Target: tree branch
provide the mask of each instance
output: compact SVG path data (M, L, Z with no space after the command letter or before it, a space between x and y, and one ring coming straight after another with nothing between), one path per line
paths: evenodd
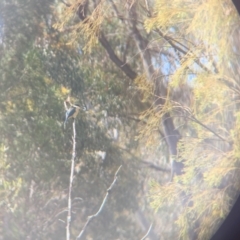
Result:
M158 29L154 30L164 39L169 43L171 47L185 55L186 55L189 50L192 54L194 54L191 50L180 42L174 39L169 36L165 35ZM235 86L230 82L222 78L218 79L231 89L236 92ZM197 59L195 59L194 62L205 71L208 73L211 73L211 70L209 69ZM214 69L214 73L218 74L219 72L217 68L216 64L212 58L212 62ZM172 42L174 41L178 44L185 48L186 48L186 50L176 45L176 44ZM179 56L181 61L182 57Z
M65 2L64 0L60 0L60 2L62 2L66 7L70 7L71 5Z
M130 12L134 20L131 21L135 41L138 47L141 52L143 64L148 77L148 81L153 81L155 86L155 93L156 99L154 103L156 105L157 109L161 109L165 103L165 99L167 95L167 90L162 81L158 78L154 76L154 70L151 59L151 54L148 48L148 41L143 38L138 30L136 25L137 15L136 10L134 5ZM165 138L168 146L171 157L171 180L175 174L182 174L183 167L183 163L176 162L175 159L177 155L178 150L177 149L177 144L181 136L177 129L176 131L173 121L173 119L168 111L163 115L161 120Z
M144 67L145 70L147 74L148 80L151 81L154 73L154 70L152 64L151 58L151 54L148 48L149 42L145 39L143 38L138 29L136 25L137 19L137 15L135 7L135 4L131 9L129 13L130 14L131 14L131 26L133 34L134 39L139 50L141 54Z
M151 230L153 224L151 224L147 232L141 239L141 240L145 240L146 238L149 234Z
M147 167L151 168L158 171L167 172L168 172L169 174L170 170L163 168L153 163L146 161L142 160L141 162L147 165Z
M108 54L110 59L111 59L114 64L124 72L126 76L127 76L132 80L134 80L137 76L137 75L130 67L127 63L122 61L115 53L110 44L106 38L103 32L100 31L99 36L98 34L98 39L101 44ZM86 18L86 13L85 15L81 14L80 15L78 10L78 16L83 22ZM83 8L83 7L81 4L78 9Z
M72 191L72 186L74 174L74 169L76 153L76 131L75 124L75 120L74 118L73 125L73 148L72 152L71 167L70 177L69 186L68 203L68 213L67 218L66 235L66 240L70 240L70 231L71 215L71 211L72 201L71 197Z
M118 56L117 56L102 32L101 32L98 37L99 41L104 48L107 52L109 56L109 57L115 65L121 69L125 74L126 75L132 80L134 80L137 76L137 74L131 69L129 65L118 58Z
M121 164L115 173L114 179L110 186L107 190L107 192L98 211L94 214L90 216L88 216L88 219L80 233L77 237L76 240L78 240L82 237L84 232L86 229L86 228L93 218L97 217L99 215L103 208L112 189L118 178L118 174L122 166Z
M188 118L191 120L197 123L206 129L211 132L216 136L223 141L230 143L229 142L229 141L225 139L218 134L213 130L201 122L192 115Z

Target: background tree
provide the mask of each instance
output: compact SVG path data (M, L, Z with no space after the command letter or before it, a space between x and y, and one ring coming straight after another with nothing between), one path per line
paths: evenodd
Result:
M62 121L64 114L64 107L63 102L70 92L81 105L88 105L89 112L80 114L77 124L77 163L73 194L73 212L78 209L82 214L76 214L77 218L73 219L73 230L76 223L74 234L78 234L87 217L100 203L115 172L117 167L125 161L132 160L122 174L123 179L118 187L116 199L112 204L118 207L118 211L112 211L111 205L105 212L103 216L107 216L108 221L99 221L97 225L98 229L106 229L107 222L113 222L117 225L110 226L106 232L106 238L111 238L112 235L116 236L116 226L122 223L136 230L128 231L132 234L137 231L133 224L128 223L133 221L124 216L124 209L130 210L136 208L136 189L137 172L130 175L129 171L134 165L134 157L117 149L113 140L114 134L122 124L117 118L107 119L102 106L108 106L113 109L121 102L116 93L121 91L122 87L111 81L107 87L104 82L97 81L103 73L99 71L94 72L94 77L91 64L86 68L81 68L79 50L65 45L64 41L60 39L59 33L52 28L55 18L51 2L41 3L8 1L1 3L3 28L1 50L1 70L2 74L1 85L2 92L1 97L1 129L3 150L7 160L2 159L2 164L5 160L9 167L3 167L4 174L3 179L6 184L3 187L7 193L13 191L12 196L3 198L2 213L3 239L65 239L65 224L67 209L67 199L71 151L71 123L64 133L62 126ZM99 235L96 229L87 234ZM127 194L122 202L123 191ZM106 156L101 158L100 154L105 152ZM15 12L14 18L8 17ZM107 126L116 126L115 130Z

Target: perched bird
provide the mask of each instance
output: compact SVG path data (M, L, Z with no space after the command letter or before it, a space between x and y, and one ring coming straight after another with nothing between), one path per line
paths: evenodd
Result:
M73 106L66 111L64 124L64 128L65 130L68 119L73 118L75 119L79 112L79 110L82 108L78 105L75 105Z

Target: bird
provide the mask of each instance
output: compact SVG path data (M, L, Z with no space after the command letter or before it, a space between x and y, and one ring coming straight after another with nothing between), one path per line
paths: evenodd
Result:
M75 119L79 112L79 110L82 108L78 105L74 105L72 106L67 110L65 114L64 128L65 130L68 119L73 118ZM84 106L83 111L85 108Z

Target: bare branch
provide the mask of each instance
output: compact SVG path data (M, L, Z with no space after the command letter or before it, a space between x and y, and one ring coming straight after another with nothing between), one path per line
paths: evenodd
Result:
M117 17L123 22L124 18L123 17L119 12L117 8L117 7L113 1L114 0L110 0L111 3L114 11Z
M142 164L143 163L147 165L147 167L154 169L158 171L167 172L168 172L169 174L170 170L163 168L153 163L146 161L142 160Z
M66 234L66 240L70 240L70 232L71 214L72 201L71 197L72 191L72 186L74 174L74 169L76 153L76 133L75 120L74 118L73 125L73 146L71 162L71 169L70 176L69 187L68 204L68 213L67 217Z
M201 122L192 115L188 118L197 123L206 129L211 132L215 135L220 139L223 141L228 142L229 142L229 141L225 139L218 134L213 130Z
M71 5L65 2L64 0L60 0L60 2L62 2L66 7L70 7Z
M152 225L154 224L151 224L147 232L141 239L142 240L146 239L146 238L149 234L152 228Z
M112 189L118 178L118 174L122 166L121 164L115 173L114 178L114 179L109 188L108 188L104 198L100 207L98 211L94 214L90 216L88 216L88 219L80 233L77 237L76 240L80 239L83 235L83 234L86 229L86 228L93 218L97 217L99 215L103 208Z
M115 53L108 41L105 37L103 33L100 33L98 38L100 43L104 47L113 63L118 67L132 80L134 80L137 76L137 74L132 70L128 64L119 59L119 58Z
M146 9L149 11L151 11L149 9L148 2L149 1L145 0Z
M146 124L146 121L141 119L136 116L137 117L131 116L130 116L126 113L127 114L121 113L123 114L114 114L108 113L108 116L113 117L125 118L126 119L132 120L136 122L140 122L144 124Z

